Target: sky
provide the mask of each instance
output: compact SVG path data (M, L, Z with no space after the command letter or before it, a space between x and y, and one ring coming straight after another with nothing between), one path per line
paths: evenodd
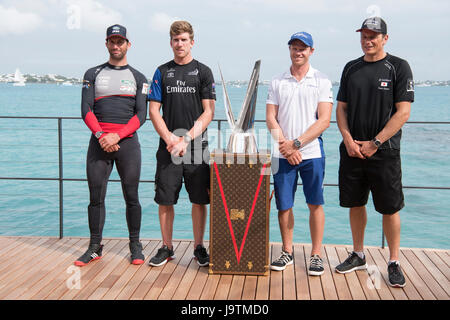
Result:
M17 67L24 73L48 74L53 73L80 78L88 68L107 62L108 55L105 45L105 33L108 26L118 23L127 27L132 45L127 55L129 64L151 78L157 67L174 58L169 43L169 27L174 20L187 20L192 24L195 32L193 57L211 68L216 79L219 79L219 63L226 80L249 80L255 60L261 59L260 80L269 80L274 76L288 70L290 63L287 42L292 34L299 31L307 31L313 35L315 51L310 60L312 66L326 74L332 81L338 81L345 63L362 55L357 30L368 16L380 16L387 22L389 38L385 48L387 52L405 59L410 63L416 80L450 80L450 65L448 58L450 47L450 1L446 0L338 0L208 0L167 0L163 1L147 0L0 0L0 74L13 73Z

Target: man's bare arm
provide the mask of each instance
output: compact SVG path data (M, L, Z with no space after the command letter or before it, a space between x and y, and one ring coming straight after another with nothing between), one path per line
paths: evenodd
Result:
M317 138L329 127L331 118L332 106L332 102L320 102L317 109L318 117L317 121L308 128L302 135L297 138L301 143L303 145L305 145ZM293 140L284 143L280 146L280 150L282 154L286 153L288 154L292 151L297 150L294 145Z
M199 118L195 121L194 126L186 133L193 139L194 139L201 135L206 129L212 120L213 120L215 108L215 100L211 99L203 99L202 102L203 111ZM175 155L182 156L185 154L188 144L184 141L183 137L179 137L175 143L167 147L167 149L170 153Z
M411 102L407 101L396 102L395 106L397 110L384 127L374 138L377 138L382 144L389 139L399 131L409 118L410 114L411 106ZM369 141L354 141L361 146L361 153L367 157L372 156L377 150L377 148L371 140Z
M149 116L155 129L159 135L165 142L168 146L174 143L174 137L175 137L168 129L160 113L161 103L156 101L150 101L149 108Z

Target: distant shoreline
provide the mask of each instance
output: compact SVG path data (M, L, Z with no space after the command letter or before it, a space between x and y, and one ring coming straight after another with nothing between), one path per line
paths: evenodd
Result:
M82 79L73 77L67 77L62 75L50 74L44 75L26 74L22 76L24 77L25 83L30 84L36 83L39 84L50 84L73 85L82 85ZM423 87L450 86L450 80L415 80L414 83L416 87ZM242 87L248 85L248 80L230 80L225 82L227 86ZM0 77L0 83L14 83L14 74L2 74ZM270 80L260 80L258 85L270 85ZM332 86L339 86L339 81L332 81ZM216 85L222 85L222 81L216 81ZM152 78L147 80L151 82Z

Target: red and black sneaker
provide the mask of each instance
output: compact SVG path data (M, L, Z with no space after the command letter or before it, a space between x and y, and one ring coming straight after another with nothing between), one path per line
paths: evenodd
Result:
M129 244L129 246L131 254L131 263L135 265L139 265L144 263L144 259L145 259L143 254L142 251L143 250L142 245L139 241L131 241Z
M95 260L99 259L102 257L102 253L103 245L99 244L90 244L86 252L79 258L74 262L74 265L81 267L86 265L92 261Z

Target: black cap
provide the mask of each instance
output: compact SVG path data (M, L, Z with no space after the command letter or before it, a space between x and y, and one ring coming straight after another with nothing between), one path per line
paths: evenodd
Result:
M127 30L125 27L118 24L116 24L107 28L106 37L106 39L110 38L112 36L119 36L127 40L128 42Z
M387 34L387 27L386 23L382 18L378 17L370 17L372 18L367 18L363 23L360 29L356 30L356 32L360 32L364 29L370 30L376 32L384 34Z

